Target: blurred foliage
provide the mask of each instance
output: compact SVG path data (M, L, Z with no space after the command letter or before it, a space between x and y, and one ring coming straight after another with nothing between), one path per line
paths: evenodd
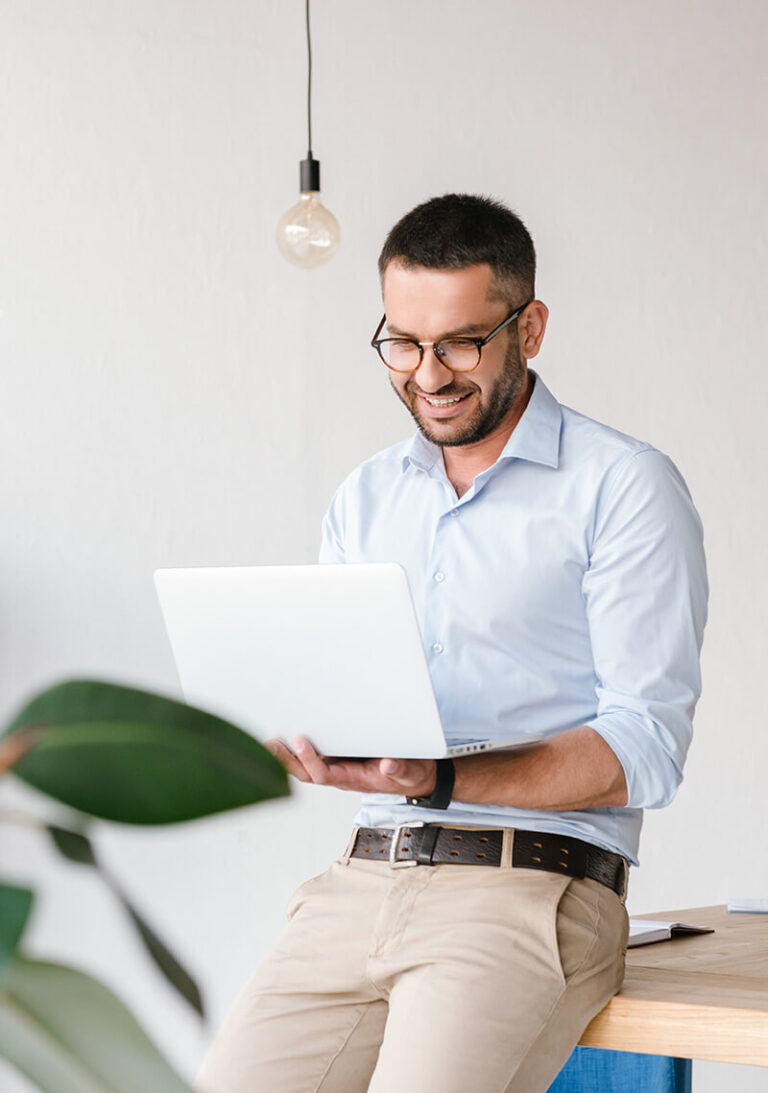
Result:
M139 825L176 824L288 794L286 770L256 739L230 723L204 711L156 694L102 681L74 680L46 689L23 707L0 736L0 773L7 769L31 786L81 814L82 830L40 822L58 852L69 861L91 868L101 876L125 910L152 960L169 983L201 1017L204 1013L203 999L195 982L100 861L86 831L92 818ZM20 948L35 898L32 889L0 882L0 1053L46 1093L131 1093L144 1088L156 1093L191 1093L189 1085L177 1075L121 1001L101 983L77 970L27 958Z

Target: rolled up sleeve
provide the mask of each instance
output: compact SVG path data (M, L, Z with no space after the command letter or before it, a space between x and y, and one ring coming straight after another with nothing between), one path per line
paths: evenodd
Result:
M630 808L660 808L670 803L680 783L691 736L694 710L701 691L700 654L707 613L708 586L701 523L684 480L671 460L656 449L645 449L624 457L605 481L598 500L590 564L581 584L586 604L596 677L597 716L586 723L607 741L624 768Z

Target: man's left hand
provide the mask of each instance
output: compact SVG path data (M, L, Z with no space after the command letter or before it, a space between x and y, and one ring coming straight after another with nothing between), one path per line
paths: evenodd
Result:
M342 760L321 756L306 738L298 737L292 741L290 750L281 740L272 739L265 742L265 747L285 766L286 770L300 781L332 786L340 789L368 793L380 793L410 796L429 796L434 790L436 779L436 761L432 759L392 759Z

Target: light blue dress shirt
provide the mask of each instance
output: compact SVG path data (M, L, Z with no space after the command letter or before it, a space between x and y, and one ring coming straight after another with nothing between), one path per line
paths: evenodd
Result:
M643 809L669 804L680 782L701 685L699 663L708 592L701 523L683 478L671 460L658 450L560 405L535 372L535 386L527 407L497 461L459 499L446 475L441 450L419 434L364 461L340 486L323 523L321 563L398 562L407 570L441 718L449 742L474 734L500 740L523 731L535 736L555 734L586 723L607 741L623 766L628 790L628 806L568 811L524 810L500 805L453 802L445 813L413 808L401 796L365 795L356 823L373 826L422 821L487 827L507 826L572 835L625 855L636 866Z

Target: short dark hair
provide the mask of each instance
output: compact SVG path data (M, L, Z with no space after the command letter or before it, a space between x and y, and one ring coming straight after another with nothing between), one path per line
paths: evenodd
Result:
M461 269L483 263L489 264L493 271L497 290L513 306L521 301L512 298L522 292L527 300L534 298L536 258L533 241L521 219L501 202L485 196L464 194L447 194L422 203L402 217L389 232L378 260L379 275L382 279L389 264L394 260L408 268L418 266L441 270Z

